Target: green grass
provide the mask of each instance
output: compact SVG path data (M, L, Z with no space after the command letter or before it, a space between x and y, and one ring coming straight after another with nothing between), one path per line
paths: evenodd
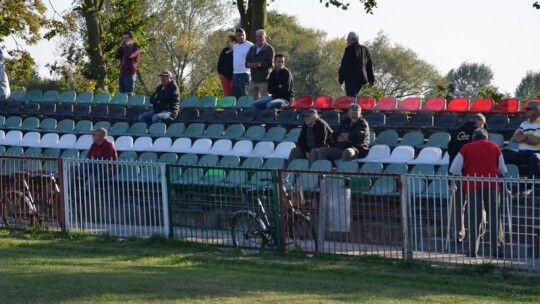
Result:
M397 303L481 303L540 302L540 277L497 270L488 266L451 269L370 257L349 258L328 256L309 258L292 254L279 255L270 253L252 255L232 250L223 250L213 247L159 238L118 240L110 237L94 237L83 234L68 234L44 233L32 229L23 231L0 231L0 303L276 303L340 303L344 302Z

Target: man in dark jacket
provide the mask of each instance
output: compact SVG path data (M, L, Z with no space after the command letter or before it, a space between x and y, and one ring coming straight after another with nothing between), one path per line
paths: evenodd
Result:
M126 93L129 97L133 96L136 77L137 67L138 62L141 50L139 46L133 42L133 35L130 31L125 31L122 36L122 41L121 45L115 54L115 58L120 60L119 92Z
M310 153L314 149L322 147L329 147L331 143L331 138L332 130L328 124L318 116L316 109L310 109L303 112L302 115L304 118L304 123L301 130L296 147L292 149L288 161L288 163L295 159L300 159L304 158L308 159L312 162L317 159L312 156L316 156L316 153Z
M359 44L359 36L354 32L350 32L347 37L347 43L348 45L345 49L339 70L339 82L341 86L345 82L346 95L356 99L363 85L368 84L370 87L374 85L375 80L373 70L372 62L368 51L366 47Z
M139 121L144 122L148 124L160 122L163 120L171 120L175 119L179 111L179 89L172 79L172 73L168 71L164 71L157 76L161 76L161 85L158 86L155 91L150 97L150 102L153 106L153 110L144 113L139 116Z
M369 135L369 127L367 121L361 118L361 107L357 104L350 104L348 112L348 117L342 120L338 127L332 134L333 146L315 149L312 153L316 152L317 159L336 160L340 159L343 161L347 161L367 156L369 149L369 144L370 140Z
M477 113L471 117L471 119L464 124L451 134L451 138L448 147L449 161L449 165L450 165L461 148L466 144L472 142L472 135L474 131L478 128L482 128L487 129L485 116L481 113Z
M275 67L276 67L270 74L268 81L268 92L272 94L272 99L261 99L252 103L252 108L255 113L265 109L275 109L290 104L294 97L293 86L293 77L291 71L285 67L285 56L282 54L277 54L274 59Z
M267 39L265 30L260 29L256 31L256 42L249 50L246 56L246 67L251 69L251 80L249 84L249 94L255 100L259 99L262 96L268 96L268 77L273 67L274 53L273 47L267 43L266 39Z

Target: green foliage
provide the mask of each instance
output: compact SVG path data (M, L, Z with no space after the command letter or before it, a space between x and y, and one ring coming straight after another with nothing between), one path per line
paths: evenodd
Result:
M376 87L370 87L366 85L365 86L364 85L359 93L359 96L371 96L378 100L383 97L388 95L385 91L380 89ZM341 94L344 95L346 94Z
M525 78L524 76L521 81L517 87L515 93L516 98L523 100L527 100L533 98L540 98L540 72L527 71Z
M454 89L450 94L456 97L463 97L473 99L477 97L480 91L486 88L492 87L493 73L490 67L485 64L471 63L464 62L456 69L452 69L447 75L447 81L453 85Z
M219 98L223 96L221 85L218 75L215 73L209 75L204 79L202 81L195 89L193 94L200 98L207 96L215 96Z
M23 50L11 50L7 52L10 56L10 58L4 58L5 66L6 73L11 82L15 85L24 81L24 80L29 78L35 65L35 61L27 51Z
M478 94L478 98L490 98L494 100L496 102L498 102L505 98L510 98L509 94L502 93L498 91L498 88L491 86L479 90Z
M30 44L36 43L41 37L40 28L49 28L51 25L45 14L47 9L41 0L2 0L0 3L0 42L2 42L7 36L12 35L19 37Z

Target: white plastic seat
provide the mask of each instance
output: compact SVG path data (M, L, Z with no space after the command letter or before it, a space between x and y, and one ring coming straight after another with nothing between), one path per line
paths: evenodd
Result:
M192 145L192 142L190 138L177 138L173 143L171 147L170 152L179 153L187 153L190 149Z
M442 159L442 154L443 154L441 149L437 147L426 147L421 150L418 155L416 159L413 160L408 162L408 164L433 164Z
M189 150L188 152L190 153L201 154L208 154L208 151L211 149L212 145L212 140L211 140L207 138L203 138L201 139L197 139Z
M241 157L248 155L253 151L253 142L249 140L239 140L239 141L235 143L231 151L230 151L225 155L231 155Z
M15 146L19 146L22 140L23 136L22 132L18 130L11 130L13 131L9 131L5 136L3 140L0 144L3 145Z
M208 154L223 155L225 155L232 150L232 144L231 140L227 139L218 139L213 145Z
M133 144L133 138L130 136L122 136L115 140L115 146L117 151L128 151L132 150Z
M78 138L76 143L75 144L75 149L80 150L86 150L90 149L91 145L92 145L93 141L92 135L90 135L86 134L88 135L83 135Z
M432 164L437 165L450 165L449 162L449 156L448 152L445 152L443 158L438 161Z
M150 151L159 152L169 152L171 149L172 143L172 139L168 137L160 137L155 140L152 146Z
M257 143L253 149L253 151L248 155L246 156L251 156L264 157L273 153L275 149L275 146L273 142L269 141L262 141Z
M390 157L391 153L390 152L390 147L386 145L375 145L370 148L370 149L367 156L366 157L357 159L358 162L381 162L381 160Z
M39 144L39 147L46 148L56 148L58 147L59 139L59 135L55 133L48 133L44 135L43 135Z
M153 143L153 139L150 137L140 137L136 139L132 146L131 150L136 151L150 151L152 148Z
M28 132L23 136L21 141L19 144L20 146L27 147L39 147L39 143L41 139L41 136L39 132Z
M394 149L389 157L384 159L380 160L381 163L406 163L414 159L415 151L414 153L414 148L410 146L399 146L395 148Z
M291 142L280 142L276 147L273 153L266 155L262 156L265 158L277 158L288 159L290 154L291 150L296 147L295 143Z
M59 138L58 145L57 147L60 149L74 149L77 141L77 139L76 135L72 134L64 134Z

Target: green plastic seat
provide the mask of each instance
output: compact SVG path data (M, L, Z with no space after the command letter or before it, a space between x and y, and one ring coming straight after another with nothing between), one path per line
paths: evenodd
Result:
M224 129L224 125L219 123L215 124L212 124L207 127L203 135L197 136L195 137L200 138L208 138L212 139L219 138L223 135Z
M512 150L517 151L519 148L519 144L511 140L509 140L508 144L506 146L505 145L503 149L508 150Z
M223 180L221 184L226 187L236 188L243 187L248 181L248 175L246 170L231 170L227 175L225 179Z
M139 162L157 162L158 158L157 154L154 152L144 152L140 154L137 160Z
M337 164L337 171L340 172L357 172L359 168L359 163L355 161L342 161Z
M508 173L507 177L511 178L515 178L517 179L520 177L519 170L518 166L517 166L513 164L506 164L506 167L508 171Z
M224 96L217 102L216 107L219 108L223 108L234 107L236 103L236 98L233 96Z
M129 126L130 125L126 122L116 122L110 127L109 131L109 135L114 136L119 136L128 134Z
M5 129L18 129L21 127L22 123L22 118L19 116L11 116L6 119L4 124L3 127Z
M63 150L61 155L59 156L63 159L78 159L80 156L80 154L78 150L74 149L65 149L67 150Z
M86 159L88 158L88 154L89 150L85 150L81 151L79 158L82 159Z
M301 130L301 128L292 128L288 133L286 137L282 140L280 141L287 141L297 143Z
M24 149L22 147L18 146L12 146L8 148L7 149L5 153L7 155L19 156L23 155L24 151Z
M292 170L308 170L310 165L309 160L305 159L294 159L288 164L287 169Z
M164 135L165 137L176 138L181 137L185 130L185 124L183 123L174 123L170 125L169 126Z
M377 136L374 142L374 145L379 144L390 146L392 147L397 145L398 143L398 133L395 131L386 130L381 132L377 135Z
M24 120L19 128L19 130L24 131L33 131L38 130L40 121L39 118L35 117L29 117L25 119Z
M356 194L368 192L372 185L372 179L366 176L352 176L351 178L350 185L351 193Z
M215 108L217 104L217 97L213 96L206 96L202 98L200 102L200 107L205 108Z
M176 180L170 181L174 184L179 185L191 185L195 184L202 179L204 173L202 168L198 168L188 167L182 171L182 174L180 178Z
M165 153L161 155L158 160L159 163L172 164L176 164L176 163L178 160L178 155L175 153Z
M410 174L421 175L433 175L435 174L435 170L434 165L430 164L417 164L411 169Z
M399 143L398 145L402 145L411 146L414 148L418 147L423 144L424 144L424 135L422 132L416 131L412 131L405 134L402 139Z
M263 137L266 131L264 127L259 125L253 125L248 128L245 133L241 138L242 139L254 140L258 140Z
M121 166L118 170L117 174L113 177L113 180L120 182L135 182L139 180L139 177L141 173L141 170L139 166Z
M128 101L128 97L126 93L116 93L109 102L112 104L126 105Z
M285 166L285 159L279 158L268 158L264 163L262 168L274 170L279 170L284 168Z
M260 157L247 157L242 163L241 169L242 168L257 169L262 168L263 163L263 159Z
M246 185L247 190L250 191L259 191L265 189L273 189L272 173L268 171L257 171L252 175L250 179Z
M23 90L13 90L10 95L8 99L9 100L19 101L23 101L26 100L26 92Z
M133 96L127 100L127 104L130 106L142 106L145 104L146 96L144 95L138 94Z
M403 163L391 163L385 168L384 173L389 174L405 174L408 172L408 168L407 164Z
M427 143L423 145L420 145L419 148L430 147L438 147L444 150L448 148L448 144L450 140L450 134L449 134L445 132L436 132L431 135L428 139Z
M244 125L239 124L233 124L229 126L228 126L221 137L217 137L220 138L235 140L240 138L244 135L245 129Z
M4 125L6 120L5 116L1 115L0 116L0 127L1 129Z
M57 120L54 118L44 118L40 123L38 128L39 132L45 133L49 133L54 131L55 129L56 131L57 124Z
M189 125L181 136L182 137L195 138L201 136L204 132L205 128L204 124L200 123L194 123Z
M119 154L118 159L120 161L125 161L132 162L137 161L138 158L137 153L138 152L132 151L124 151Z
M165 134L167 130L167 128L166 124L162 123L153 123L148 129L148 135L152 137L163 137Z
M437 175L441 175L445 176L449 174L448 171L449 168L448 165L440 165L435 174Z
M444 199L448 198L449 194L449 190L448 183L446 180L442 179L436 179L429 183L424 193L424 197L432 199Z
M415 197L419 197L423 195L425 193L426 189L426 180L424 179L419 178L415 179L408 178L406 182L407 192Z
M378 162L368 162L363 164L359 171L360 173L369 174L377 174L382 173L384 168L382 163Z
M47 90L43 95L41 101L46 102L57 102L59 99L60 93L56 90Z
M186 153L188 154L183 154L178 160L177 164L180 165L188 165L192 166L197 165L198 161L198 155L191 153Z
M328 160L316 160L316 161L312 163L309 169L311 171L331 171L333 166L332 162Z
M4 155L6 151L6 148L4 146L0 146L0 155Z
M24 155L29 156L37 157L41 157L42 155L42 150L41 148L33 147L29 147L24 151Z
M55 130L56 133L73 133L75 127L75 123L73 120L69 119L64 119L59 122Z
M94 97L93 92L80 92L76 97L75 101L78 103L92 103Z
M30 90L26 95L25 100L29 102L38 102L42 101L43 97L43 94L41 90L35 89L34 90Z
M200 107L199 98L196 96L189 96L181 100L180 104L180 108L196 108Z
M76 92L71 90L70 91L66 91L61 93L59 97L59 101L62 102L70 103L75 101L77 96Z
M500 147L498 148L503 148L504 144L504 138L502 134L496 133L489 133L489 140L495 143Z
M132 136L146 136L147 134L147 124L142 122L137 122L133 124L132 124L129 129L127 133Z
M234 168L238 167L240 163L240 159L238 156L232 155L228 155L221 158L217 166L229 168Z
M99 128L99 127L103 128L108 131L109 131L111 127L111 123L107 121L101 121L97 122L94 126L94 128Z
M42 155L44 156L42 157L59 158L61 154L61 153L60 149L56 148L49 148L45 150L44 150Z
M110 101L110 94L106 92L100 92L95 95L93 100L92 102L96 104L108 104Z
M279 141L285 138L287 130L283 127L277 126L279 127L273 127L269 129L263 137L258 140L262 141Z
M241 96L236 102L235 108L241 109L242 108L251 108L251 106L253 102L253 97L249 96Z
M73 128L73 133L78 134L90 134L92 130L93 126L93 125L92 121L88 120L79 120L75 125L74 130Z
M397 186L396 179L393 177L387 176L383 176L378 178L377 178L370 189L364 192L364 194L371 195L380 196L393 195L397 194Z

